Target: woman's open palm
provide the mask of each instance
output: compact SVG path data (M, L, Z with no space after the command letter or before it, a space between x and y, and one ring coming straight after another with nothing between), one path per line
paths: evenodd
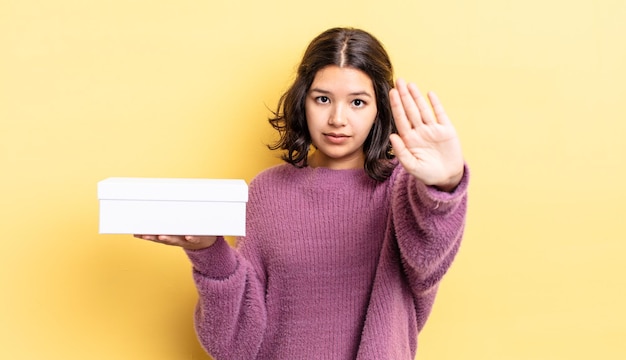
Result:
M428 93L430 105L420 92L416 85L411 83L407 85L402 79L398 79L395 88L390 91L390 102L398 133L392 134L390 138L395 155L406 170L421 181L428 185L436 186L445 191L452 191L460 181L463 175L464 161L459 140L455 130L437 96L433 92Z

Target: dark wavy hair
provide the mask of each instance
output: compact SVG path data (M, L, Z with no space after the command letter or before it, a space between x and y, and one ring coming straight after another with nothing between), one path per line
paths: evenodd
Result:
M269 120L271 126L280 133L279 141L267 147L273 150L285 150L282 156L283 160L297 167L304 167L308 165L308 154L312 141L308 129L305 111L305 99L316 74L322 68L331 65L354 68L362 71L369 76L372 81L375 93L378 113L363 148L365 158L364 169L371 178L382 182L389 177L394 167L389 135L396 131L389 100L389 91L393 86L393 68L388 55L382 44L375 37L363 30L352 28L330 28L314 38L307 48L297 71L296 79L289 89L282 95L278 103L277 109Z

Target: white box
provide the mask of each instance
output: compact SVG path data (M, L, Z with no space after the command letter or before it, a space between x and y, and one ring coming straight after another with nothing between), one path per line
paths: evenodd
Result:
M156 178L109 178L98 182L98 197L100 206L99 225L99 232L103 234L205 235L244 236L245 232L246 205L248 198L248 187L244 180L232 179L190 179Z

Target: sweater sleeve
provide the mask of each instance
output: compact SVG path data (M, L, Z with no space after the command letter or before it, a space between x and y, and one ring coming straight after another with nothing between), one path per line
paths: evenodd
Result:
M440 191L433 187L426 185L401 169L394 184L392 199L392 218L404 271L416 300L419 328L423 326L431 310L439 283L450 267L459 248L464 230L467 208L467 193L469 181L469 169L465 164L463 178L453 192L449 193Z
M199 296L195 314L195 327L198 338L205 350L217 359L250 359L255 358L261 344L266 322L266 313L263 301L263 293L262 286L249 261L227 243L221 236L214 245L205 249L186 252L194 267L193 275Z

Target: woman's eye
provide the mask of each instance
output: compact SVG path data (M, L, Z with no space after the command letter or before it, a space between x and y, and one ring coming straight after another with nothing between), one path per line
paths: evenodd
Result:
M361 107L365 105L365 102L364 101L359 99L356 99L352 101L353 105L356 107Z
M317 99L317 102L322 103L327 103L329 102L329 98L325 96L319 96L315 99Z

